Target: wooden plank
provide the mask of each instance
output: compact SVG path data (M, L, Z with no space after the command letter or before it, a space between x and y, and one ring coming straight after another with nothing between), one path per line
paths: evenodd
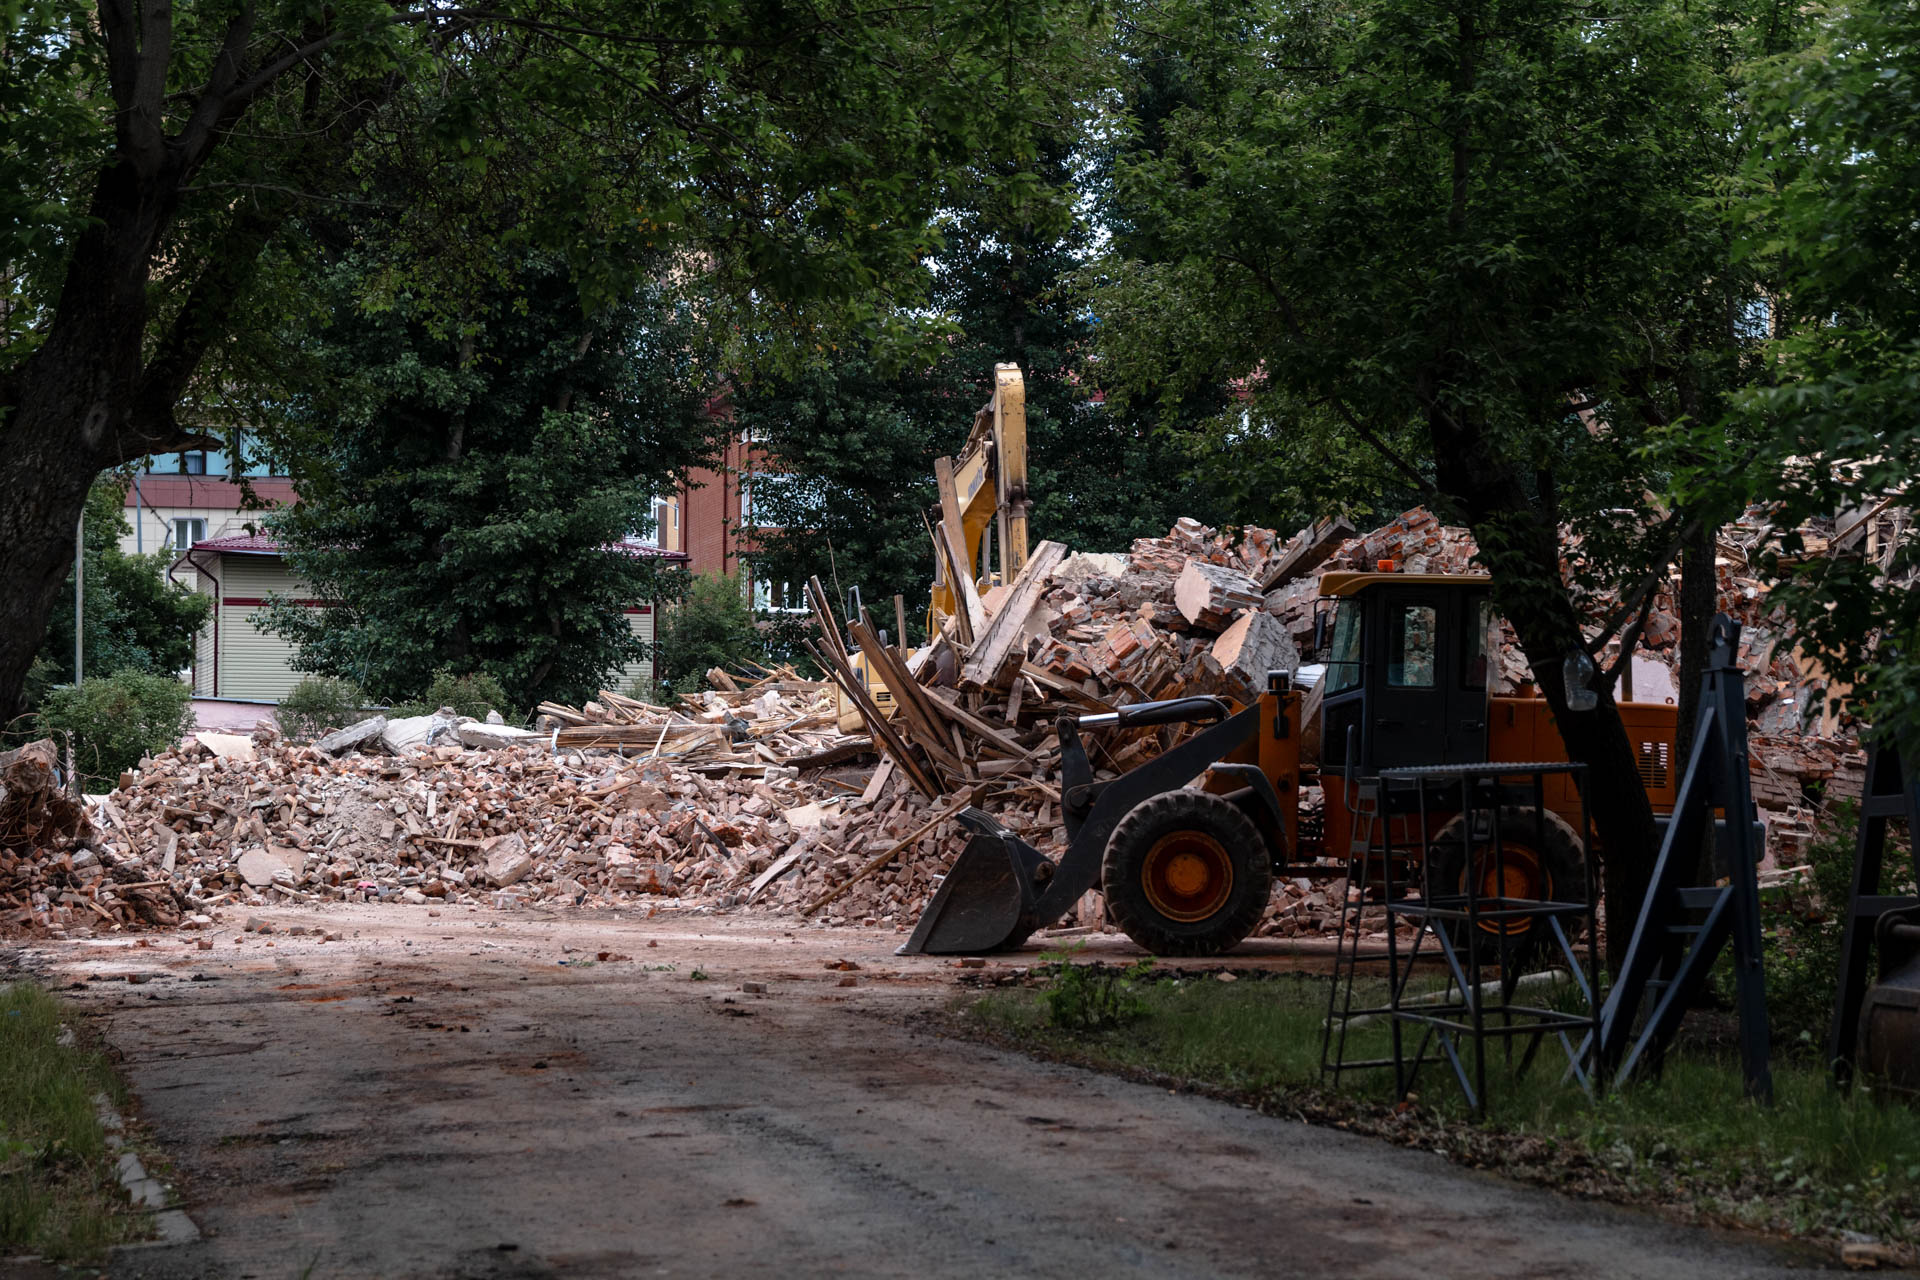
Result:
M894 697L896 706L906 722L914 742L927 752L935 764L956 775L964 772L963 760L949 753L941 739L941 726L932 711L923 704L919 685L898 668L889 648L881 644L869 618L851 624L850 631L865 657L870 669Z
M847 655L838 625L834 618L830 601L817 575L808 578L807 590L814 617L821 631L827 648L844 662Z
M938 712L980 739L983 747L1008 756L1025 757L1028 753L1008 736L1005 731L991 724L937 690L928 690L927 702Z
M944 532L944 521L938 530L923 514L923 525L932 543L935 563L936 589L954 580L954 572L950 566ZM971 644L970 623L963 608L956 614L940 613L930 604L930 626L936 629L936 634L967 633L959 636L963 643Z
M1000 687L1004 677L1009 678L1023 655L1020 651L1026 620L1039 599L1048 577L1066 555L1065 544L1049 540L1040 543L1013 584L1006 603L994 616L971 651L961 673L961 684L977 688Z
M1028 495L1028 447L1024 379L1017 363L1003 363L995 365L994 430L996 445L997 500L999 507L1002 579L1017 575L1024 567L1028 557L1030 499Z
M895 764L892 756L885 756L881 761L859 797L861 803L869 806L877 802L893 775Z
M1342 517L1315 522L1293 539L1280 561L1261 575L1258 584L1262 594L1316 569L1346 540L1353 537L1357 532L1352 524Z
M938 799L944 791L911 754L908 746L891 727L875 705L864 685L854 674L843 658L824 645L807 640L806 646L831 672L852 701L867 724L876 744L895 757L900 768L919 791L931 799Z
M1110 712L1116 710L1116 706L1087 693L1077 683L1063 678L1031 662L1024 662L1021 669L1023 676L1042 688L1052 691L1081 706L1097 712Z
M849 630L867 661L870 669L894 697L896 704L913 728L925 733L937 732L937 725L923 703L920 687L899 663L892 647L883 643L869 613L850 625Z

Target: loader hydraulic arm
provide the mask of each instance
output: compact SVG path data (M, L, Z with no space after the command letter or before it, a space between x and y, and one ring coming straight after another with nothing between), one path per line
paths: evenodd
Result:
M1062 763L1062 816L1070 843L1035 905L1035 918L1043 924L1062 916L1099 881L1103 855L1115 827L1142 800L1181 787L1254 738L1259 729L1261 710L1256 703L1109 783L1096 787L1091 782L1092 770L1078 731L1082 721L1062 716L1057 723ZM1151 716L1163 708L1186 707L1191 711L1164 719L1135 719L1117 724L1156 724L1216 718L1227 709L1218 698L1193 698L1135 705L1113 714Z

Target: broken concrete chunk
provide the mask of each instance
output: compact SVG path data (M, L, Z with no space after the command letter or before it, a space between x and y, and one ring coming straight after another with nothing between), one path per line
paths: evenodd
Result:
M510 746L542 736L531 731L494 723L469 722L457 725L456 736L463 746L478 749L493 749Z
M297 851L269 845L265 848L252 848L243 852L236 861L236 868L245 882L252 888L264 888L272 884L277 875L284 879L296 877L303 861L302 855Z
M496 888L506 888L524 878L534 868L534 860L529 853L524 839L516 833L503 838L486 853L485 871L489 880Z
M388 726L386 716L377 715L351 726L327 734L313 744L315 749L323 753L337 756L356 748L365 746L381 738Z
M411 748L443 742L450 740L458 725L457 718L449 714L436 713L432 715L399 718L388 722L381 736L381 740L388 750L397 755Z
M198 732L195 736L198 743L218 758L249 762L256 760L254 745L250 737L239 735L208 732Z

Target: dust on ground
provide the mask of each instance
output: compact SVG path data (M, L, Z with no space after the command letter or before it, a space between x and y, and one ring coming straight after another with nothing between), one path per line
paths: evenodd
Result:
M18 958L68 991L121 1054L144 1121L169 1157L179 1197L208 1234L197 1244L119 1254L112 1273L128 1277L799 1275L1232 1275L1717 1276L1781 1274L1820 1265L1813 1256L1508 1184L1419 1152L934 1035L918 1015L952 1000L958 962L896 955L897 931L799 928L782 919L621 913L553 916L368 904L256 912L276 926L267 936L217 922L205 951L196 936L102 937L37 947ZM1325 963L1314 948L1273 940L1234 955L1235 968ZM1133 958L1125 940L1093 935L1083 958ZM991 964L1030 965L1050 939Z

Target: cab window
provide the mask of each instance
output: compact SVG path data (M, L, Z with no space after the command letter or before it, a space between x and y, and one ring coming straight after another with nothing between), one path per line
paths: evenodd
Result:
M1462 650L1466 656L1462 669L1462 685L1467 690L1487 689L1491 657L1497 644L1493 606L1489 600L1481 600L1464 612L1467 632L1463 639Z
M1405 603L1391 607L1387 613L1387 684L1392 687L1433 688L1436 684L1437 611L1432 604Z
M1359 687L1361 683L1362 631L1362 610L1358 601L1350 598L1340 600L1336 608L1325 680L1325 693L1332 694Z

